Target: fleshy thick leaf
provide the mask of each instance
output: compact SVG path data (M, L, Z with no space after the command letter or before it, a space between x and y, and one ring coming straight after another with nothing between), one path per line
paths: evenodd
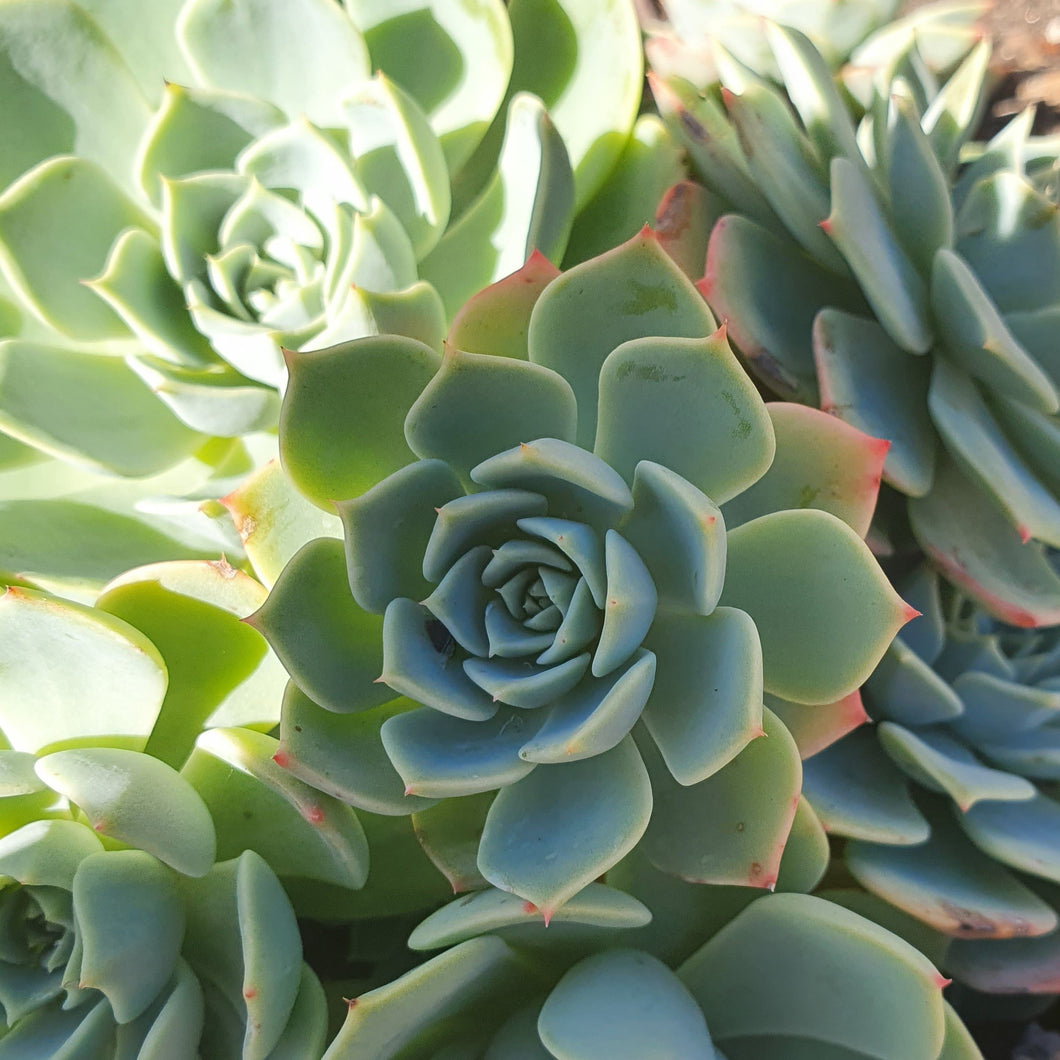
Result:
M747 523L728 533L727 573L721 603L748 611L757 626L762 641L765 690L796 702L826 704L849 694L868 677L896 632L913 615L890 586L867 547L847 525L825 511L778 511Z

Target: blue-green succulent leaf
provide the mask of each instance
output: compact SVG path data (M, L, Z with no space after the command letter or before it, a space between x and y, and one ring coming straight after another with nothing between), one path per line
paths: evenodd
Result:
M566 518L597 525L609 526L632 508L633 502L628 486L614 469L596 455L562 439L538 436L535 440L525 442L489 458L471 470L471 478L477 484L491 489L518 488L534 491L547 497L550 516Z
M633 547L616 530L608 530L605 537L605 560L607 575L606 600L603 610L603 623L598 644L592 660L592 672L594 677L603 677L627 660L643 640L654 619L658 597L654 583L646 566Z
M612 750L577 762L537 766L527 777L501 790L488 813L478 855L479 870L494 885L534 903L549 920L553 912L628 853L643 834L650 818L652 797L647 772L629 736Z
M472 721L446 715L431 709L405 711L386 720L380 731L383 744L392 763L404 782L406 794L432 798L458 797L498 789L517 782L534 768L534 764L519 758L519 749L538 724L534 716L511 710L500 710L488 721Z
M382 634L386 626L379 616L360 609L350 594L343 543L333 538L316 538L302 547L284 569L263 607L251 617L300 688L314 701L328 709L343 712L368 709L394 698L388 689L376 682L383 668Z
M540 1036L550 1053L561 1060L596 1060L607 1056L619 1060L632 1060L651 1055L680 1057L690 1060L716 1060L719 1054L714 1049L702 1011L686 987L661 961L641 951L614 949L585 958L566 973L544 1003L538 1022ZM644 1011L651 1012L651 1019L644 1019ZM592 1019L586 1019L586 1012L594 1014Z
M79 988L94 987L107 996L119 1024L140 1017L173 975L183 941L184 913L173 873L150 855L136 850L102 852L86 859L79 865L73 888L74 911L82 947Z
M203 876L215 862L216 836L211 816L200 796L172 767L147 755L119 748L91 747L54 752L38 760L36 772L51 787L66 797L86 814L94 829L102 834L145 850L176 870L191 876Z
M431 635L433 623L438 621L423 606L405 598L397 598L391 602L384 617L382 634L383 646L382 680L394 691L456 718L485 721L497 713L496 702L466 675L460 663L452 658L443 645L440 649Z
M656 673L656 659L651 651L637 650L628 663L613 670L603 678L585 682L554 702L543 725L519 750L520 757L529 762L559 764L597 755L613 748L628 734L639 717L651 692Z
M773 458L775 447L771 422L753 385L739 366L722 332L705 339L670 339L644 338L623 344L608 356L601 367L595 452L631 483L639 461L650 460L682 476L720 505L749 486L766 472Z
M360 495L336 505L343 524L350 589L355 601L368 612L383 613L390 601L398 597L422 598L430 592L430 585L422 575L422 557L436 520L436 510L463 493L460 484L449 467L440 460L419 460L395 472Z
M405 435L409 445L419 456L443 459L454 469L466 485L470 485L470 470L496 454L537 438L548 437L573 442L576 429L577 411L573 392L564 378L551 370L513 358L468 354L449 346L443 356L441 368L411 408L405 422Z
M457 498L441 507L423 555L423 575L430 582L439 582L453 563L471 547L485 544L497 546L510 537L513 526L521 519L544 515L548 508L548 501L541 494L521 489L492 489L485 492Z
M708 616L678 614L666 611L659 614L644 643L658 658L655 681L644 714L645 725L660 752L670 773L683 786L703 781L731 761L761 732L763 697L761 644L754 623L745 612L723 606Z
M525 709L540 708L567 694L578 684L589 668L590 656L587 652L550 667L531 666L524 661L504 659L483 659L472 657L464 660L463 668L468 677L492 697L493 701Z

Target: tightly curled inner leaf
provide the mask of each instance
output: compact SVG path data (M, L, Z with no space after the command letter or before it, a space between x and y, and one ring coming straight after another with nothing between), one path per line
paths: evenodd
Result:
M448 799L499 790L485 820L477 861L485 878L551 912L636 845L652 817L652 769L667 770L667 816L697 805L697 786L723 771L762 730L763 687L808 704L828 705L854 691L907 614L853 529L821 510L770 513L769 498L786 493L774 482L741 507L732 539L738 577L726 583L726 517L719 505L764 477L775 454L773 420L692 287L647 233L545 285L530 317L527 361L448 350L436 375L407 407L404 436L388 459L371 443L360 454L356 432L322 431L310 404L293 393L284 408L283 452L295 468L320 468L315 455L326 446L336 483L363 483L368 469L407 462L406 444L419 458L339 504L346 534L346 581L305 577L307 551L283 572L258 620L302 690L311 696L321 674L342 671L379 673L378 681L348 684L330 709L370 711L390 689L396 709L377 712L381 745L408 795ZM800 772L795 744L782 741L719 785L741 792L757 822L753 838L690 855L715 881L770 885L791 823ZM381 355L387 339L378 338L374 384L357 386L365 345L356 342L312 355L321 388L331 379L364 401L389 393L404 363ZM322 742L285 725L284 752L300 775L337 776ZM378 642L333 636L320 615L366 616L382 613L382 669L372 670ZM350 781L349 800L362 804L393 799L394 774ZM630 735L645 718L644 738L662 753L645 759ZM798 628L804 659L781 649ZM797 465L806 490L823 469ZM325 474L313 483L318 496L330 493ZM469 312L490 312L486 291ZM539 436L534 423L553 426L559 436ZM368 632L376 619L348 623ZM574 441L595 434L595 448Z

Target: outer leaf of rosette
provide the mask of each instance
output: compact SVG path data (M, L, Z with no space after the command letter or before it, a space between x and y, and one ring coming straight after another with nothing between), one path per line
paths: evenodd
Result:
M945 1020L941 976L922 954L892 933L833 903L802 894L777 894L753 903L679 968L677 973L703 1010L718 1047L735 1060L771 1060L828 1055L845 1059L868 1054L883 1060L936 1060L943 1045Z
M267 729L279 722L279 708L286 675L260 634L241 621L262 605L267 594L259 582L223 562L194 561L159 564L134 570L107 584L95 606L129 623L149 637L164 657L169 677L166 699L145 750L175 768L182 764L201 728L208 725L245 725Z
M550 284L538 300L531 315L528 338L530 360L559 372L571 385L578 403L578 444L589 449L596 437L599 376L606 357L620 344L631 339L652 336L701 338L715 330L714 320L699 293L647 230L624 244L570 270Z
M727 204L722 198L694 181L680 180L669 188L659 201L652 226L662 246L689 278L695 282L703 276L710 233L717 222L726 211Z
M779 717L796 742L803 760L814 756L869 720L859 691L855 691L831 704L819 705L796 704L765 693L765 705Z
M541 1039L551 1055L568 1060L587 1060L592 1057L607 1056L620 1060L632 1060L651 1055L682 1057L688 1060L715 1060L719 1055L714 1048L702 1010L686 988L668 967L649 954L629 949L614 949L587 957L570 969L553 989L542 1008L537 1025Z
M854 838L887 845L914 845L924 842L930 834L930 826L911 799L908 780L881 747L873 729L863 725L803 763L803 792L829 834Z
M736 129L753 178L788 232L805 252L831 273L847 277L849 270L842 255L818 225L828 211L829 199L826 170L817 156L812 143L802 130L786 99L778 89L758 79L746 79L736 93L725 95L725 106Z
M175 178L210 170L231 170L240 151L255 140L284 123L284 113L266 100L239 92L220 92L210 89L188 87L167 80L159 109L153 117L137 152L136 169L138 186L157 207L161 201L161 177Z
M489 810L479 850L479 870L494 885L534 903L548 921L556 909L626 855L643 835L650 819L652 798L647 772L630 736L610 751L577 762L537 766L527 777L501 790Z
M54 794L35 773L35 756L26 752L3 750L0 754L0 836L9 834L27 823L49 817L56 804Z
M216 89L245 93L272 102L292 118L303 114L316 123L330 127L341 126L343 117L342 101L369 76L370 64L363 40L343 10L326 0L295 0L278 8L264 0L196 0L184 5L175 29L187 61L200 82Z
M404 783L387 756L380 735L381 725L391 717L416 708L417 704L401 697L372 709L351 714L336 714L315 704L291 682L284 697L279 747L272 758L276 764L311 786L353 806L381 815L403 815L427 809L433 801L406 794Z
M1012 801L1025 803L1037 794L1035 786L1023 777L987 766L961 742L946 734L929 730L919 731L889 722L883 722L877 728L877 734L884 749L907 774L927 789L949 795L961 810L965 811L982 801Z
M976 846L992 858L1014 869L1060 883L1060 858L1054 840L1060 821L1060 803L1038 791L1030 801L1014 804L987 802L975 807L957 819L960 826Z
M317 704L340 713L369 709L392 699L394 694L377 680L383 668L382 619L360 608L350 595L343 542L332 538L317 538L304 546L284 569L265 604L247 620L263 634L299 687Z
M770 403L766 407L776 435L776 456L764 476L726 504L723 510L728 529L773 511L811 507L829 512L842 520L863 539L868 530L876 504L885 456L889 448L887 441L869 436L824 412L791 403Z
M448 880L454 894L488 888L489 884L479 871L477 865L477 851L488 809L495 796L493 791L457 799L446 799L427 810L413 815L412 822L416 838L424 852L435 866Z
M502 708L493 718L481 721L448 716L437 710L423 708L394 715L385 722L381 730L382 742L391 761L404 782L406 793L430 799L460 797L506 787L519 781L535 768L535 764L520 757L520 747L536 732L540 723L536 715Z
M675 612L668 609L659 612L644 645L657 656L655 680L644 711L644 723L673 778L681 785L693 785L707 779L738 756L743 749L762 732L762 655L757 630L747 613L731 608L719 608L707 616Z
M897 636L888 648L880 663L864 685L873 709L873 716L877 721L887 720L915 726L954 721L964 713L964 707L959 696L947 682L907 646L902 636Z
M139 1017L155 1001L174 973L183 940L185 916L174 874L151 855L138 850L117 850L92 855L80 864L73 885L73 910L82 952L78 988L96 988L108 998L117 1022L126 1023Z
M301 941L292 906L274 873L257 853L247 849L237 859L219 863L205 878L184 883L187 918L183 954L201 980L205 980L231 1009L231 1018L216 1026L228 1055L240 1056L245 1060L265 1060L280 1039L296 1005L303 978Z
M16 339L0 343L0 428L14 437L63 460L125 476L136 477L162 472L190 456L206 442L206 437L181 422L121 358L94 354ZM115 407L124 410L120 419L114 415Z
M37 760L36 772L47 784L81 809L97 832L146 851L178 871L190 876L203 876L214 863L216 847L215 829L208 809L199 794L173 768L143 753L110 747L90 747L54 752Z
M1023 310L1031 311L1054 303L1056 286L1060 283L1060 227L1056 205L1016 172L1002 170L974 184L959 213L957 250L968 263L997 306L1005 313Z
M28 589L9 587L0 599L0 728L12 749L34 753L61 746L102 740L141 747L155 725L167 688L167 674L163 658L147 637L125 622L100 611Z
M817 382L811 340L813 320L819 311L832 304L851 311L865 310L864 301L856 286L829 272L805 255L791 239L772 231L741 215L723 216L715 226L708 245L705 274L698 287L726 325L727 332L752 369L773 390L784 396L816 404Z
M547 947L556 942L568 944L576 938L595 938L602 931L627 930L640 927L649 922L651 914L645 905L627 893L599 883L590 883L556 912L546 930L538 908L514 895L491 887L452 902L433 913L417 926L409 937L409 947L414 950L431 950L453 945L475 936L495 934L516 945Z
M344 98L341 121L334 123L345 127L348 133L350 151L355 160L356 175L369 193L376 195L392 209L409 235L418 260L422 259L438 242L449 221L450 205L449 177L442 148L426 117L413 98L382 74L378 72L375 77Z
M729 532L726 580L721 602L749 612L758 629L763 649L765 690L800 703L830 703L853 691L869 676L897 630L914 615L893 590L863 541L846 524L828 512L809 510L772 512Z
M204 369L177 367L159 358L139 357L128 359L129 367L173 413L183 424L206 435L229 438L252 432L273 430L277 420L280 404L276 391L253 382L226 365Z
M444 461L458 474L465 486L471 486L471 469L492 456L537 438L554 438L573 443L576 433L577 411L574 395L568 382L558 373L524 360L467 353L448 345L443 355L441 367L412 406L405 421L405 436L410 448L420 456Z
M802 771L798 748L781 723L767 711L763 719L764 738L751 741L735 758L707 779L688 786L677 783L649 739L638 740L650 774L655 803L643 844L646 855L658 869L691 882L745 886L772 890L776 885L782 853L796 813Z
M975 383L967 375L940 358L934 367L929 395L929 406L936 426L950 455L962 472L984 489L992 502L1000 507L1024 541L1032 537L1060 547L1060 501L1026 463L998 425Z
M939 247L953 247L954 220L949 181L920 123L920 117L915 103L908 95L893 93L889 100L882 164L885 186L891 189L890 212L897 236L922 274L928 274L935 253Z
M561 273L542 253L534 252L521 268L471 297L454 317L446 341L449 347L466 352L528 360L528 330L531 313L543 289Z
M900 347L918 355L927 352L932 342L932 323L930 319L927 286L898 242L882 210L868 176L847 159L835 157L831 164L832 208L823 226L845 257L882 326Z
M310 503L294 488L277 460L271 460L249 476L234 490L220 500L231 516L255 573L261 582L269 588L274 584L288 561L309 541L322 537L342 537L341 521Z
M870 436L891 441L884 463L884 477L906 495L921 496L929 490L933 475L937 440L928 412L926 398L930 375L930 363L899 348L876 321L825 307L813 320L813 343L822 409Z
M125 181L151 111L126 64L106 34L80 6L72 3L35 4L31 2L6 5L0 15L0 39L4 56L0 66L0 83L7 104L0 130L7 148L0 170L0 186L5 186L26 170L52 155L77 154L106 168L115 180ZM66 75L75 67L80 72L75 80Z
M1056 414L1059 404L1056 385L1010 332L997 308L969 265L957 253L943 248L935 256L932 274L932 308L940 326L941 341L958 366L1000 393L1048 414Z
M493 491L531 491L546 498L548 515L601 527L611 526L633 508L633 501L629 488L618 473L600 458L578 446L560 439L540 436L492 456L471 469L470 477L475 484Z
M440 292L450 318L474 293L521 268L535 249L551 261L558 262L564 253L573 218L574 180L564 142L539 98L522 92L513 98L508 107L504 141L495 172L484 190L449 229L422 262L420 272Z
M1002 865L975 848L959 831L942 807L931 816L931 838L916 846L887 846L850 841L845 848L845 863L860 884L893 904L951 936L973 938L1006 938L1018 935L1039 936L1053 931L1057 923L1057 913Z
M910 503L910 520L916 539L932 563L951 581L981 604L989 613L1013 625L1028 627L1060 623L1060 578L1049 562L1043 547L1036 542L1026 542L989 497L963 475L948 456L941 462L931 494Z
M657 208L667 189L684 178L683 152L659 117L652 113L640 115L624 148L606 182L575 219L564 258L566 268L583 262L630 238L647 223L656 228L662 241L662 229L654 222ZM700 232L703 252L695 263L693 280L700 275L705 255L705 241L709 226Z
M508 6L515 42L515 62L510 91L529 90L542 99L564 139L574 168L576 192L575 211L580 211L606 181L627 140L636 118L641 96L643 65L640 30L633 10L617 0L592 0L588 3L566 0L545 4L537 0L518 0Z
M250 848L262 856L277 875L305 877L355 889L362 887L367 877L369 853L363 830L351 807L307 784L283 768L274 758L281 753L278 741L266 734L234 728L209 730L201 735L181 774L208 806L218 832L218 859L224 860Z
M336 504L344 528L349 585L355 601L366 610L381 614L396 596L423 600L432 590L422 573L423 555L433 530L438 509L463 494L459 481L448 465L440 459L422 459L397 470L359 496Z
M81 283L101 273L114 239L121 231L132 226L154 232L153 221L101 168L83 158L60 157L47 160L18 179L0 197L0 262L13 288L42 321L78 342L129 338L129 329L103 300Z
M363 994L350 1003L345 1022L325 1054L325 1060L396 1060L411 1047L438 1050L464 1033L500 1023L524 999L527 988L535 989L538 980L517 953L499 938L487 936L468 940L435 957L390 983Z
M624 343L607 356L600 370L595 452L631 483L639 461L648 459L683 477L719 505L749 487L767 471L774 457L774 432L762 400L728 346L723 328L707 338L643 338Z
M346 10L365 38L374 68L383 70L417 100L441 140L449 171L454 175L473 152L502 103L511 72L513 49L511 28L503 5L497 0L480 5L447 3L436 0L409 0L396 4L383 0L343 0Z
M947 968L954 978L984 993L997 994L1055 994L1060 980L1056 970L1060 965L1060 937L1055 933L1034 938L1016 938L1005 940L954 940L947 953Z
M392 335L364 338L313 352L288 355L290 380L280 412L280 450L284 468L297 488L318 506L330 511L333 501L358 496L387 475L412 461L414 455L404 442L404 417L440 364L437 353L418 341Z

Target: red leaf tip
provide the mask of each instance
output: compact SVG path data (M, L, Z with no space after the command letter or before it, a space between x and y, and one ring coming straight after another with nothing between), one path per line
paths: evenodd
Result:
M304 810L304 817L310 824L317 825L323 823L325 817L323 809L316 805L311 805Z
M1033 536L1029 528L1024 524L1019 524L1016 528L1022 544L1027 544Z
M903 601L903 625L911 621L916 618L921 617L922 613L911 605Z
M284 769L288 768L290 761L288 753L283 750L278 750L272 757L272 761L279 767Z
M522 909L525 914L530 915L535 915L538 911L537 906L533 903L529 901L523 903Z
M828 235L831 236L833 232L833 224L832 219L829 217L821 221L818 226L822 230Z

